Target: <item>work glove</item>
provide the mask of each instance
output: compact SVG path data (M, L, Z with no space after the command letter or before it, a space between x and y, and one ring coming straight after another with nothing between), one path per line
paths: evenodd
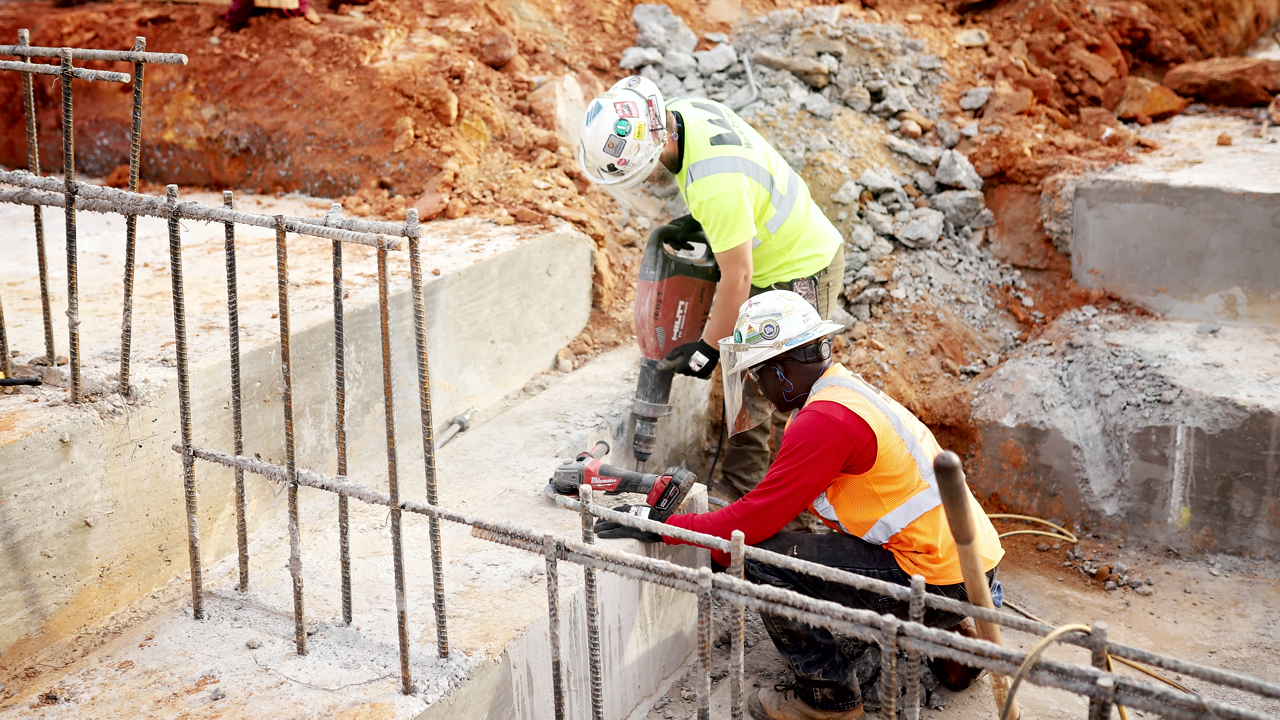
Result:
M676 219L670 223L656 228L653 233L660 241L678 251L691 249L693 242L706 244L707 240L701 224L690 215L686 215Z
M631 538L647 543L659 543L664 542L659 534L643 531L608 520L598 520L595 525L595 533L598 538L605 539L622 539ZM649 507L644 505L633 506L629 505L623 505L612 509L615 511L647 518Z
M659 371L673 371L677 373L702 379L706 379L710 377L720 357L720 351L699 338L697 342L684 344L674 348L658 366Z

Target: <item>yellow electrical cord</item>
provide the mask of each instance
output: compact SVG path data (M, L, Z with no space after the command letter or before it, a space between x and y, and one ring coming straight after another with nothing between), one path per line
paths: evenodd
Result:
M1046 649L1055 641L1061 637L1072 632L1082 632L1086 634L1091 634L1091 627L1081 624L1068 624L1057 627L1043 638L1026 657L1012 680L1006 700L1000 715L1000 720L1008 720L1009 714L1014 703L1017 691L1022 681Z
M1052 528L1058 532L1054 533L1038 530L1022 530L1012 531L1000 534L999 538L1028 534L1033 535L1041 535L1065 541L1072 544L1078 544L1078 539L1076 535L1063 527L1037 517L1017 514L999 513L987 514L988 518L994 520L998 519L1019 520L1038 523Z

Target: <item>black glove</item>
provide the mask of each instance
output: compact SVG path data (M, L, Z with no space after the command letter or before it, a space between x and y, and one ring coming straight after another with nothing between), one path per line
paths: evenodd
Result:
M720 357L720 351L700 339L696 342L684 344L675 348L670 352L665 360L659 363L658 369L662 371L673 370L677 373L703 379L709 378Z
M660 226L651 233L662 242L678 251L691 249L693 242L706 244L707 240L701 224L690 215L686 215L676 219L666 225Z
M655 533L643 531L608 520L598 520L595 524L595 533L598 538L605 539L634 539L647 543L663 543L662 537ZM633 508L630 504L613 508L615 512L632 513ZM635 506L647 510L647 506Z

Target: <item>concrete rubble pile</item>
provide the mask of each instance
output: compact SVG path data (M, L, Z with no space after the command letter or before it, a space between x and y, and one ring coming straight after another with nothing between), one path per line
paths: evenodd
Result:
M855 171L841 164L842 181L824 210L846 233L845 302L850 321L868 320L876 306L888 299L915 304L930 296L956 306L956 312L980 328L992 325L995 302L988 295L990 286L1013 288L1026 307L1033 305L1019 271L998 261L982 248L986 230L996 223L982 193L983 181L965 155L954 149L963 137L978 134L977 121L961 128L944 119L937 87L949 79L938 56L927 53L924 41L907 37L902 27L843 18L837 5L777 11L739 23L732 39L716 32L707 34L712 50L693 52L698 39L666 5L637 5L633 12L638 44L625 52L620 66L654 80L667 96L702 95L728 104L759 128L769 123L798 130L771 134L774 147L799 173L818 163L813 154L830 150L850 162L864 155L834 122L842 113L856 113L878 132L906 170L898 173L886 166ZM988 101L992 88L973 88L960 99L963 108L977 111ZM673 215L684 213L674 186L655 189ZM895 268L888 274L877 261L901 249ZM976 375L985 366L980 362L958 369ZM1017 334L1008 329L1007 343Z

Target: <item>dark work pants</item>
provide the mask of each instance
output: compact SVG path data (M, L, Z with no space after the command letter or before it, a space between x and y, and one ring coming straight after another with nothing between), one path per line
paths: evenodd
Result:
M814 709L830 712L845 711L861 705L862 699L853 659L840 652L838 642L829 630L812 626L779 616L760 613L772 641L794 671L799 697ZM889 550L843 533L810 534L783 531L758 544L760 548L869 577L909 587L911 578L899 566ZM889 613L904 619L909 617L909 603L747 559L745 566L746 578L753 582L792 590L808 596L882 614ZM924 623L932 627L947 628L959 623L963 617L926 607ZM962 584L941 586L927 585L928 592L967 602L967 592ZM994 584L997 568L987 574L989 583Z

